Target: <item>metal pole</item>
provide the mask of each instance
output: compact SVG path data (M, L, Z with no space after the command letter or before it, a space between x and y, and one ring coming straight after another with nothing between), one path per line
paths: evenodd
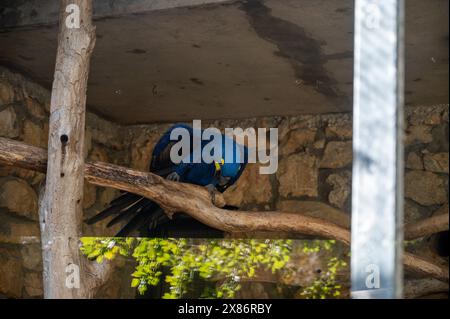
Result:
M352 278L352 298L402 298L403 272L401 261L403 236L403 144L402 138L403 126L403 78L404 4L403 0L355 0L355 37L354 76L353 146L352 221L351 266Z

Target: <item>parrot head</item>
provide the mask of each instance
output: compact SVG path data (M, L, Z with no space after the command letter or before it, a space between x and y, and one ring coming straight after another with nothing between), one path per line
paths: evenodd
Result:
M242 166L245 159L245 146L240 145L230 138L226 136L224 136L222 147L223 152L222 153L223 158L219 161L215 161L216 170L220 170L220 179L219 184L223 185L228 183L232 179L237 177L240 171ZM232 154L232 156L229 155Z

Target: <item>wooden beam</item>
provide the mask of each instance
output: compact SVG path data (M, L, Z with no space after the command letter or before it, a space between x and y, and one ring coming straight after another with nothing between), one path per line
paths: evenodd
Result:
M426 278L427 279L411 279L405 282L404 293L404 299L411 299L426 298L431 295L443 293L444 294L448 294L449 287L448 284L442 282L434 279L430 279Z
M444 214L441 214L433 216L429 218L412 223L405 226L405 240L411 240L426 236L448 230L449 228L449 214L448 213Z
M50 110L47 173L45 188L39 209L43 255L44 298L86 298L88 294L81 278L68 278L69 275L76 276L83 271L82 266L83 261L80 255L78 239L81 235L84 173L84 147L85 113L87 82L89 71L90 58L95 42L95 29L92 23L92 0L61 0L60 5L60 28L54 78L51 97Z
M231 232L266 231L296 233L338 240L348 245L350 241L350 234L348 229L334 224L323 219L310 217L295 213L275 212L230 211L219 208L211 202L210 195L204 188L195 185L168 181L152 173L137 171L116 165L95 161L85 163L84 175L87 181L99 186L112 187L141 195L153 200L163 207L170 214L177 212L183 212L202 222L207 225L224 231ZM38 147L30 146L20 142L0 137L0 163L34 170L45 173L46 169L46 152ZM403 261L406 268L414 272L448 282L449 276L448 267L421 258L405 252ZM219 207L224 205L223 199L219 196Z

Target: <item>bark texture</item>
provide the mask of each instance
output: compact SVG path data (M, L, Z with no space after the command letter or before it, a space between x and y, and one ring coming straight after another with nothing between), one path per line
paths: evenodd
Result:
M405 226L405 240L411 240L415 239L439 232L449 230L449 213L436 215L431 217Z
M84 173L84 151L85 111L87 83L89 71L90 58L95 42L95 29L92 24L92 0L62 0L60 10L60 28L53 86L51 95L49 129L47 173L45 188L39 210L43 255L44 298L85 298L90 296L89 290L83 278L83 274L87 273L79 252L79 238L81 234ZM78 267L80 276L80 284L79 289L72 279L77 273L72 266ZM78 19L79 10L79 28L67 24L65 19ZM66 8L71 8L76 11L66 12Z

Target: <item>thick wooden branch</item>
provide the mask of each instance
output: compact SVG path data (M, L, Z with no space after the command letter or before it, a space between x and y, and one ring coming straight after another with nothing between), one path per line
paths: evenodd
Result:
M405 240L411 240L430 235L440 232L444 231L449 230L449 214L449 213L436 215L414 223L409 224L405 226Z
M183 212L212 227L229 232L245 232L264 231L296 233L338 240L348 245L350 241L350 233L348 229L334 224L322 219L292 213L274 212L229 211L216 207L211 201L209 193L203 188L198 186L168 181L152 173L141 172L111 164L99 162L85 162L85 178L90 182L100 186L111 187L135 193L149 198L155 201L170 213ZM0 138L0 163L45 172L46 166L46 152L39 148L26 145L20 142L3 138ZM440 280L447 281L449 277L448 268L433 263L406 252L404 258L404 264L409 270L427 275Z
M448 293L449 288L448 284L438 280L434 279L424 278L426 279L415 279L409 280L405 282L404 293L404 298L406 299L421 298L425 298L430 295L433 295L443 293Z
M449 230L449 212L437 215L417 221L405 225L404 232L404 240L412 240L432 235L440 232ZM339 225L347 229L350 229L350 216L343 212L341 212L338 219L335 219L340 221Z

